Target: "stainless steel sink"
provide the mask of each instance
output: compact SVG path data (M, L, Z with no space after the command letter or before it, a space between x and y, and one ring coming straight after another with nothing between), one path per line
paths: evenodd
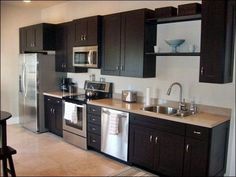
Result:
M169 115L171 115L179 117L185 117L191 115L191 112L187 111L181 111L181 112L177 109L172 107L160 106L148 106L141 108L141 110L146 111L148 111L158 113Z
M170 107L160 106L149 106L141 108L142 110L147 111L159 113L163 114L170 115L176 114L178 110L174 108Z

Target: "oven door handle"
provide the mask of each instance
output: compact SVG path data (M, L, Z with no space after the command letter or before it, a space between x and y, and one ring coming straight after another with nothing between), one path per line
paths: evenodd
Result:
M76 103L76 107L83 108L86 106L84 105L77 105Z

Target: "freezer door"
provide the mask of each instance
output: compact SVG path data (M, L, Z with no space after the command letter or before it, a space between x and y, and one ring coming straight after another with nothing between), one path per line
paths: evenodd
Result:
M25 57L23 76L23 80L24 108L24 117L23 126L28 129L32 131L37 132L38 131L38 127L37 114L38 114L37 109L37 54L26 54Z

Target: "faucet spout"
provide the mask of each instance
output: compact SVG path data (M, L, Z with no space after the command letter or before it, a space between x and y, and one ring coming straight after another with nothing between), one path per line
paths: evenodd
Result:
M179 99L180 104L182 101L182 85L180 83L176 82L175 82L171 84L167 91L167 95L170 95L171 91L173 86L175 85L179 86L180 90Z

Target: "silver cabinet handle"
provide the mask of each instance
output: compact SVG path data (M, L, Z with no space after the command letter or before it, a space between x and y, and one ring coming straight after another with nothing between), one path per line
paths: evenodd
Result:
M197 131L193 131L194 134L201 135L201 132Z
M152 142L152 140L153 136L151 135L150 134L149 141Z
M189 152L189 144L187 144L186 147L186 152Z
M57 103L60 103L60 101L57 101Z
M120 70L123 71L124 69L123 65L121 65Z
M158 136L156 137L155 138L155 144L157 144L158 140Z
M92 142L95 143L96 143L96 140L93 139Z
M53 109L53 115L55 113L55 109Z
M97 128L92 128L93 131L97 130L95 129Z
M80 40L83 41L84 37L83 39L83 35L81 35Z
M119 70L119 66L116 66L116 70Z
M93 118L92 121L93 121L97 120Z
M50 101L49 97L47 100Z
M202 76L204 73L204 67L202 66L200 72Z
M96 110L97 109L92 109L92 112L95 112Z
M85 34L83 39L86 40L86 36Z
M53 113L52 108L50 108L50 112Z

